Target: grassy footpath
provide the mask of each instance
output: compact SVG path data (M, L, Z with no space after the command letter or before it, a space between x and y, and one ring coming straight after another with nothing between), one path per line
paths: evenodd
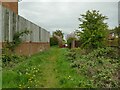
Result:
M84 82L87 82L87 79L77 74L74 69L70 68L70 64L66 57L67 49L62 49L54 47L47 51L34 55L23 62L19 63L19 64L12 68L7 68L3 69L3 83L2 81L3 88L38 88L42 87L47 88L60 88L65 87L63 88L81 87L87 87L85 86L84 86Z

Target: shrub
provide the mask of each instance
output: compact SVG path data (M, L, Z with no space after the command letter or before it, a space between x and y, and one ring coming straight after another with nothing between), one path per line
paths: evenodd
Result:
M117 59L119 56L117 52L117 49L109 47L105 47L107 48L99 48L88 54L89 58L97 57L101 57L108 58Z
M7 48L3 48L2 51L2 56L1 54L2 58L2 67L7 67L5 66L10 67L11 67L15 65L15 64L20 62L24 60L25 58L25 56L20 56L12 53L11 50L10 50ZM26 58L27 58L27 57L26 56Z
M7 66L8 67L13 67L15 64L20 62L24 60L26 58L23 56L19 56L15 54L2 54L2 66L3 68Z
M89 49L96 49L100 47L104 47L105 45L105 43L107 39L106 37L108 33L108 29L107 31L108 26L107 23L103 22L108 19L107 16L102 15L99 11L93 10L92 11L88 10L86 13L81 15L81 19L80 17L79 20L80 22L79 27L81 30L80 34L77 34L80 36L80 40L83 42L81 47Z
M75 54L76 52L76 56L75 60L73 57L72 60L73 62L71 63L71 67L77 69L77 73L80 73L78 74L83 75L89 78L92 83L93 84L97 87L110 87L108 88L115 87L120 87L119 84L120 83L118 77L119 76L118 73L120 61L118 57L118 55L115 49L113 48L108 47L106 48L100 48L93 51L87 55L84 55L77 51L81 50L83 49L76 49L72 50ZM69 55L69 58L73 56L71 55Z
M57 38L53 37L51 37L50 40L50 46L53 46L58 45L58 41Z

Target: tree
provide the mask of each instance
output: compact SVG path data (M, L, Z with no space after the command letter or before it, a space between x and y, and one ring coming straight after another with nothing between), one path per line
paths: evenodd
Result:
M103 22L107 19L108 19L107 17L102 15L103 14L98 13L100 12L95 10L89 11L89 10L85 13L87 14L82 14L80 19L79 17L79 21L81 22L79 25L79 29L80 27L82 31L80 33L80 38L83 43L82 42L82 46L83 48L96 49L96 48L105 46L105 43L104 43L106 39L107 30L108 26L107 23Z
M50 46L54 46L58 45L58 41L57 38L53 37L50 37Z
M57 38L59 47L62 47L63 45L63 39L64 35L61 30L55 30L57 31L53 32L53 37L56 38Z
M57 31L53 32L53 36L54 34L63 38L64 36L64 32L63 34L61 30L55 30Z

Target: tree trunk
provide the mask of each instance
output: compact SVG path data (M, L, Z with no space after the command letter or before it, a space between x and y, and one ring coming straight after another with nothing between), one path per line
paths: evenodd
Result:
M73 40L72 43L72 48L75 48L75 40Z

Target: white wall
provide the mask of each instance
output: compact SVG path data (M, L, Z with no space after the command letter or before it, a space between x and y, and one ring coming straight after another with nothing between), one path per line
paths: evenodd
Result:
M26 35L25 35L22 37L21 37L23 41L27 42L31 41L32 42L49 42L49 40L50 36L49 38L50 33L44 29L28 20L18 15L17 15L10 10L6 9L7 8L1 7L3 8L2 13L3 11L2 19L3 23L2 21L3 28L1 29L3 34L2 34L3 36L4 37L0 39L1 40L5 41L6 40L10 41L10 43L13 39L13 37L14 33L19 31L20 32L26 30L26 29L32 31L32 34Z
M118 24L120 27L120 0L118 3ZM120 45L119 48L120 50ZM119 36L118 35L118 37L119 37Z
M0 4L0 42L2 42L2 6Z

